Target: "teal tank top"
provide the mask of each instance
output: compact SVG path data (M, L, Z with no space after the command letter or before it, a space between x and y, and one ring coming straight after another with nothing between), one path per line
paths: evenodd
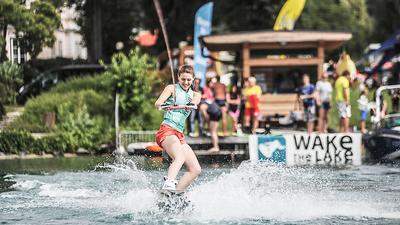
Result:
M165 112L164 114L164 118L162 124L165 124L177 130L178 131L183 133L185 127L185 123L188 116L190 115L191 111L182 109L179 109L175 110L170 110ZM186 91L178 84L175 85L175 90L176 100L175 105L185 105L190 104L192 100L194 95L192 89L190 89ZM168 100L164 103L167 105L174 105L174 99L172 95L167 99Z

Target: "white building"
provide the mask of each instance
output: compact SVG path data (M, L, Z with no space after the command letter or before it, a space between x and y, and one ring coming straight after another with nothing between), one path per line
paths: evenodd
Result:
M77 14L74 8L69 8L63 7L61 13L61 27L55 31L55 35L56 39L54 46L51 48L47 47L43 48L42 52L36 57L39 59L47 59L59 57L74 59L87 59L87 48L83 45L83 41L82 37L79 33L79 27L75 21ZM7 31L6 40L7 45L6 46L7 56L11 62L16 63L22 63L29 59L29 55L22 49L18 46L18 42L16 38L15 30L13 27L9 27ZM27 5L29 8L29 1L27 1Z

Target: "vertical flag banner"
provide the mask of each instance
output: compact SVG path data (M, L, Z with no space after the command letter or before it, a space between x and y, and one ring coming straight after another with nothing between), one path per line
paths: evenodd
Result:
M207 63L207 58L203 57L201 53L201 48L199 40L199 36L205 35L209 35L211 33L212 25L212 18L213 2L209 2L200 7L196 13L195 17L194 34L194 70L195 76L201 79L201 86L203 87L206 81ZM204 48L204 53L208 56L208 50Z
M306 2L306 0L287 0L280 11L274 25L273 30L277 31L278 30L293 30L296 21L301 14L303 9Z

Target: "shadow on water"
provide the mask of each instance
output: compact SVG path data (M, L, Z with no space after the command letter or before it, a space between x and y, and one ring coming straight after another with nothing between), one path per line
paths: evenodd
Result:
M51 174L55 173L59 171L82 171L93 170L98 165L102 163L112 161L113 159L109 157L91 157L80 157L66 158L62 157L56 158L47 158L25 159L18 159L0 160L0 192L4 192L13 190L12 186L16 183L10 178L10 174L27 174L34 175Z
M0 161L0 173L23 174L34 174L53 173L59 171L85 171L94 169L98 164L109 161L114 159L109 157L83 156L85 157L74 157L68 158L64 157L52 158L21 159L16 159L4 160Z

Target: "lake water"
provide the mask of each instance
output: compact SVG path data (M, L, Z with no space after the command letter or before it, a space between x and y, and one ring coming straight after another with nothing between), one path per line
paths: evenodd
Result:
M0 224L7 224L224 224L400 224L400 168L395 166L375 165L336 169L329 168L297 167L288 167L265 163L254 163L243 162L234 166L211 164L203 165L203 172L187 193L193 205L193 211L177 214L167 214L158 210L156 204L162 177L166 172L166 165L140 158L127 158L116 161L112 158L94 158L23 160L0 161Z

